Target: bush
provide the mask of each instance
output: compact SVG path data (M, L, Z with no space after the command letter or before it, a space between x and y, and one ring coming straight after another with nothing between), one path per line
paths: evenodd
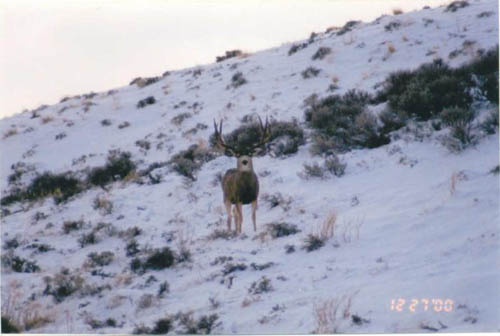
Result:
M384 83L384 88L377 93L376 102L387 101L390 109L402 119L410 117L420 120L427 120L438 116L443 109L455 106L468 109L473 101L473 88L478 88L490 102L498 104L498 45L472 62L455 69L450 68L440 59L422 65L414 71L398 71L390 74Z
M273 290L273 288L271 284L271 282L267 277L263 276L258 280L260 281L253 282L251 286L248 290L249 294L256 295L268 292Z
M340 36L346 33L351 31L354 27L360 23L362 21L349 21L335 34L338 36Z
M312 60L317 60L317 59L321 60L326 56L331 53L331 48L327 47L320 47L315 53L312 57Z
M380 131L381 134L386 135L393 131L397 130L401 128L406 125L407 119L405 115L395 113L391 108L387 107L379 114L379 118L382 124Z
M449 68L440 58L432 63L425 64L421 66L416 70L412 72L402 71L390 74L385 83L385 87L383 91L379 93L378 97L383 99L386 98L391 109L397 113L417 118L419 120L427 120L438 115L445 107L452 106L466 107L470 105L472 101L472 96L466 90L471 81L462 74Z
M21 328L16 325L11 319L3 315L1 317L1 332L4 333L21 333Z
M290 122L284 121L277 121L273 120L270 124L271 135L269 139L268 147L270 148L270 152L276 157L286 157L297 152L298 151L298 147L305 144L305 139L303 129L298 124L296 120Z
M141 274L145 272L150 269L155 270L160 270L171 267L175 261L175 256L173 252L167 247L160 249L156 249L152 251L150 255L143 261L138 258L133 259L131 263L131 267L132 271L136 273Z
M376 118L365 111L365 107L372 99L371 95L365 92L356 90L350 90L342 96L338 95L332 95L320 100L313 98L308 98L305 103L308 107L305 111L305 119L308 124L317 131L313 139L313 143L312 152L316 154L329 154L335 151L346 151L353 148L364 148L362 147L374 148L389 143L389 139L383 134L381 134Z
M272 209L278 206L280 206L284 211L288 211L290 209L290 205L293 200L291 197L285 199L285 197L279 192L276 193L272 194L263 194L261 197L262 201L268 203L269 207L269 209Z
M393 21L384 26L385 31L391 32L391 31L399 29L401 25L401 22L399 21Z
M340 161L340 159L335 155L334 155L326 159L325 160L324 165L325 169L335 176L340 177L344 175L347 164Z
M186 113L182 113L172 118L171 121L174 124L178 126L181 125L184 120L188 118L192 117L192 114L188 112L184 112Z
M133 85L136 84L139 88L143 88L144 87L155 83L161 79L160 77L151 77L147 78L137 77L130 82L129 85Z
M65 221L63 224L63 232L66 234L68 234L73 231L79 230L83 227L84 223L83 220L78 220L80 221Z
M152 96L150 96L148 97L143 99L138 102L136 106L138 107L136 108L143 108L147 106L148 105L154 104L156 103L156 99Z
M21 257L15 255L11 253L7 253L2 255L2 263L3 267L10 267L14 272L21 273L31 273L40 272L40 268L35 261L30 261Z
M222 271L223 275L227 275L236 271L243 271L247 269L247 266L244 264L237 264L227 263Z
M237 72L232 76L230 86L228 87L237 88L247 83L247 80L246 80L241 72Z
M196 144L190 146L187 150L182 151L176 154L170 159L169 163L174 171L194 181L196 180L195 173L201 168L203 164L212 160L217 156L207 148Z
M477 113L471 109L466 109L458 107L444 109L440 116L442 120L445 125L451 128L451 135L465 145L471 143L473 137L471 133L472 127L472 123L476 117Z
M119 180L123 180L126 176L135 171L136 165L130 159L131 155L129 152L119 153L112 152L108 156L106 165L103 167L99 167L92 169L88 176L88 180L90 184L103 187L102 186Z
M277 222L279 223L274 223L268 224L268 232L270 233L271 237L275 239L278 238L287 236L295 234L300 232L300 230L298 230L296 225L283 222Z
M81 249L82 248L88 245L95 244L98 242L95 231L91 231L90 233L84 234L78 239Z
M466 1L454 1L448 5L444 11L445 12L455 12L459 9L469 6L469 3Z
M301 74L304 79L308 79L314 77L315 77L319 74L321 70L311 66L307 68L301 73Z
M481 125L482 130L488 134L494 134L498 131L499 125L499 113L498 109L493 109Z
M191 312L187 313L178 313L175 317L179 320L179 324L185 328L182 331L183 334L211 334L214 328L220 324L216 324L216 322L219 318L217 314L205 315L202 316L197 320L194 319Z
M49 276L43 277L46 284L43 294L46 295L52 295L56 303L60 303L67 297L71 295L77 291L81 289L84 284L84 280L81 276L77 275L71 275L68 268L62 268L60 272L53 277Z
M300 50L307 48L309 44L307 43L301 43L299 44L293 44L290 48L288 52L288 56L289 56L295 53Z
M325 241L318 236L316 235L310 234L304 239L304 244L302 248L309 252L316 250L324 246Z
M222 239L226 240L233 239L238 236L238 235L236 231L220 230L216 230L210 234L208 238L211 240Z
M224 56L217 56L216 58L216 62L221 62L227 59L237 57L242 55L243 54L241 50L233 50L229 51L226 51Z
M325 178L325 172L323 168L316 162L311 165L310 165L306 163L303 164L304 170L303 174L305 179L315 178L319 178L321 179Z
M94 252L93 252L87 255L88 259L88 260L87 264L91 267L93 267L100 266L100 267L109 265L113 260L114 258L114 253L109 251L105 251L100 253Z

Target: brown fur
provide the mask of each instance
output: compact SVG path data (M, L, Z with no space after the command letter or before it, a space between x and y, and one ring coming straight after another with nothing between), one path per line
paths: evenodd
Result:
M259 185L257 175L252 171L239 171L236 169L229 169L225 174L222 183L225 203L227 199L233 204L241 203L244 204L249 204L257 199L259 191Z

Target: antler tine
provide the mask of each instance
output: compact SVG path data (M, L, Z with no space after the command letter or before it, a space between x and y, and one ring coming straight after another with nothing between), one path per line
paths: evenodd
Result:
M268 142L271 135L269 131L270 126L269 125L268 117L266 115L266 120L265 125L263 124L261 119L260 116L258 116L259 124L261 132L261 137L260 141L252 146L253 148L254 149L255 149L262 146L263 145L267 142Z
M215 134L218 146L219 146L231 152L231 154L235 155L235 151L234 147L227 145L224 141L222 135L222 129L223 121L222 119L219 125L219 129L217 129L217 124L214 118L214 122Z

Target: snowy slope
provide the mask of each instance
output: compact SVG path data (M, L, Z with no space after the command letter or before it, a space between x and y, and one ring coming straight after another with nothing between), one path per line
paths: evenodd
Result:
M7 253L6 242L15 239L20 243L14 254L37 262L41 272L20 274L2 266L2 313L22 315L27 311L47 315L50 321L29 331L45 333L131 333L138 325L153 326L158 319L181 312L193 311L193 317L218 314L216 333L310 333L318 328L316 312L323 303L339 303L337 321L330 321L330 332L364 333L442 331L500 331L500 274L499 177L488 172L499 163L499 134L485 136L477 145L458 154L450 153L439 141L440 132L428 132L419 138L411 132L377 149L354 150L339 156L348 165L344 177L304 180L299 176L304 164L321 160L309 154L309 142L286 160L268 156L254 158L254 166L260 177L262 195L280 193L291 200L290 208L270 207L260 198L257 233L253 233L249 208L244 209L243 235L228 239L210 239L213 231L226 229L221 187L213 182L217 174L235 166L235 159L222 156L203 165L194 182L187 183L183 177L167 169L158 169L162 176L159 185L117 181L106 189L92 188L57 206L51 198L30 203L17 203L5 208L11 213L2 218L2 254ZM288 56L291 44L205 66L168 73L155 83L141 88L133 84L87 98L77 96L39 111L36 119L31 111L0 120L0 134L7 135L1 141L1 189L4 197L13 165L22 161L38 172L81 172L105 163L109 150L129 151L141 170L153 163L167 161L177 152L209 139L213 119L224 119L224 134L238 127L243 116L253 113L282 120L304 120L304 99L314 93L326 97L329 85L336 81L340 94L354 88L370 91L392 71L415 68L440 56L454 67L471 59L479 48L487 50L498 43L498 3L492 0L480 0L454 12L445 12L443 7L384 17L370 23L361 23L341 37L335 32L319 33L308 47ZM143 232L135 238L142 249L168 246L177 252L183 242L192 253L192 261L141 275L132 272L125 252L126 240L116 234L103 235L98 242L81 248L77 239L100 223L110 223L119 231L138 226ZM58 304L44 293L44 276L55 276L64 265L94 287L107 286L97 294L77 292ZM301 249L304 240L333 212L337 215L336 235L320 249L309 253ZM295 224L302 232L275 240L264 234L266 224L279 221ZM99 269L108 276L92 275L86 262L89 252L114 252L113 262ZM451 312L424 310L421 299L454 300ZM273 289L259 294L248 293L253 283L265 276ZM105 213L92 207L97 196L113 203L112 213ZM85 222L83 229L64 235L63 222L81 220ZM227 88L236 71L243 74L248 83L238 88ZM311 65L322 70L316 78L304 79L300 73ZM115 319L116 325L93 329L90 320ZM224 264L245 264L247 269L223 275ZM323 60L310 60L320 46L333 49ZM391 311L391 300L407 299L403 312ZM464 41L475 41L470 48L450 60L449 53L462 48ZM157 103L137 109L138 101L153 95ZM41 253L29 247L33 244L47 244L54 249ZM171 119L186 111L192 114L178 126ZM159 285L168 280L170 292L158 297ZM145 150L136 145L137 140L149 140L151 149ZM200 123L210 126L193 134L185 134ZM420 300L415 313L407 309L412 299ZM395 20L401 25L389 32L384 27ZM252 263L260 265L274 263L261 271L253 268ZM34 172L25 174L22 181L28 185ZM295 253L286 253L287 245L295 245ZM489 16L477 18L483 12L494 12ZM361 323L354 323L352 316L361 317ZM232 257L231 261L222 262L220 257ZM129 127L117 127L127 121Z

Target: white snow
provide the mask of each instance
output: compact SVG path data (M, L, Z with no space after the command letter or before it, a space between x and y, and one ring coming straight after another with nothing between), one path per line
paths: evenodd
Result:
M483 136L478 144L458 154L450 153L438 140L444 129L417 140L410 134L377 149L354 150L339 156L347 165L345 176L304 180L299 175L305 163L322 162L309 153L310 142L289 158L256 157L253 162L257 173L269 172L260 178L261 195L279 193L292 200L290 209L271 208L261 199L257 217L257 233L253 233L249 206L244 207L243 235L228 240L208 238L215 231L227 228L221 188L213 183L217 174L235 166L235 159L222 156L203 165L193 183L186 183L182 177L164 167L160 184L114 183L105 190L94 187L57 206L52 199L6 206L12 213L1 220L2 243L15 238L21 243L13 253L29 260L36 260L40 273L18 273L2 266L2 311L22 313L28 309L49 315L53 321L28 331L40 333L130 333L141 324L152 327L158 318L192 310L195 317L217 313L219 324L213 333L311 333L317 326L313 308L334 298L351 297L348 313L370 321L357 325L340 313L332 328L347 333L425 332L425 326L447 332L500 332L500 278L499 177L488 172L499 163L499 134ZM116 89L114 94L102 92L90 99L73 98L40 111L37 119L27 112L0 120L0 135L14 129L18 133L1 139L0 189L5 197L12 165L20 161L34 166L37 172L61 173L104 165L109 150L129 151L142 170L152 163L168 161L171 156L195 143L206 142L213 131L213 119L224 119L224 134L238 127L243 116L252 113L284 120L304 120L304 99L314 93L324 98L335 77L341 94L353 88L371 91L392 71L415 68L440 56L454 67L470 60L478 48L489 49L498 44L498 2L491 0L479 0L451 14L442 7L383 17L371 23L362 23L346 34L320 33L313 44L288 57L291 44L205 66L173 72L156 83L142 88L133 85ZM178 248L183 238L192 254L192 261L161 270L138 275L132 272L125 251L126 239L102 235L98 243L81 248L77 238L101 222L113 224L118 231L137 226L143 231L136 239L140 248ZM84 278L87 284L111 286L97 295L72 294L59 304L44 293L44 277L57 275L63 266ZM334 211L337 215L336 234L321 249L310 252L301 249L304 240ZM403 312L391 311L391 299L453 299L452 312L424 310L421 301L413 314L406 303ZM111 277L92 276L90 268L83 266L90 252L112 251L115 257L111 264L100 268ZM295 224L302 232L275 240L262 235L266 224L279 221ZM231 263L245 263L248 269L223 276L224 263L213 264L221 256L232 257ZM250 286L264 276L269 279L274 290L257 295L248 294ZM92 208L97 196L106 198L114 204L111 215ZM63 222L81 219L86 223L83 229L66 234L62 232ZM87 317L99 320L116 319L117 326L92 330ZM463 41L475 41L470 52L449 60L449 52L462 47ZM249 83L237 88L227 88L234 73L241 71ZM311 57L321 45L333 49L325 59L312 61ZM322 70L316 78L302 79L301 72L310 65ZM145 293L155 296L150 308L138 309L138 302ZM35 243L50 245L54 250L39 254L26 246ZM193 114L178 127L171 119L184 111ZM137 101L153 95L157 103L138 109ZM160 298L156 296L161 283L167 280L171 291ZM401 28L388 33L383 27L393 20L401 22ZM199 123L209 126L193 135L182 135ZM145 152L134 143L144 138L152 147ZM249 265L273 262L272 266L258 272ZM477 14L492 10L493 15L478 19ZM295 245L295 253L286 254L286 245ZM39 211L48 217L38 220L32 219ZM26 174L23 181L28 184L34 175ZM151 274L159 281L145 284ZM111 126L100 125L103 119L111 120ZM54 138L63 131L67 135L60 140ZM126 120L130 127L117 128ZM211 298L221 303L213 308ZM197 77L192 71L203 70ZM345 309L346 298L339 310Z

